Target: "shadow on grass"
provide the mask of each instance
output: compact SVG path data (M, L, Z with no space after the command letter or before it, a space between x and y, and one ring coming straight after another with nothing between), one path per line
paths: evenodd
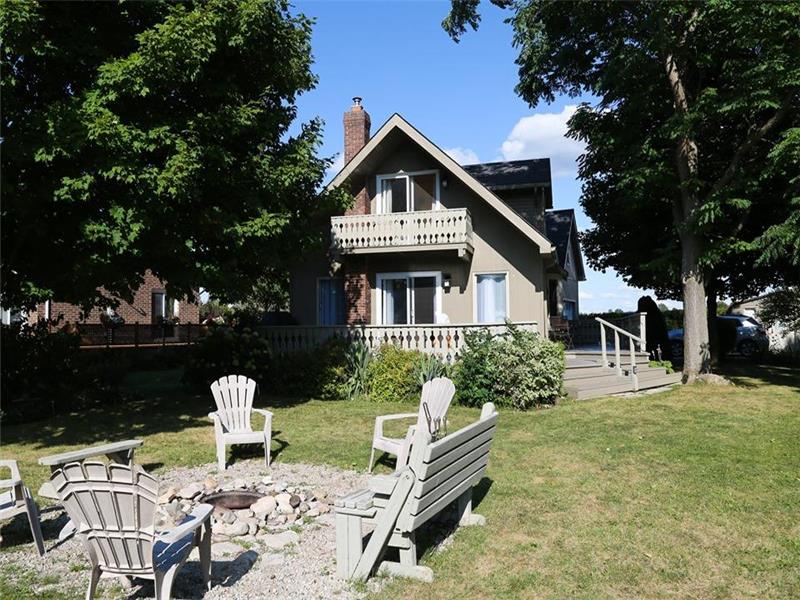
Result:
M130 373L123 384L124 401L111 401L60 415L41 421L3 426L3 443L21 443L33 445L35 449L77 445L86 447L110 440L132 439L159 433L179 432L192 427L212 427L207 415L216 409L212 395L191 390L181 382L182 369L159 371L139 371ZM291 406L307 402L306 398L273 398L259 393L253 404L257 407ZM281 446L273 455L277 456L286 447L286 443L277 440Z
M727 377L737 386L753 388L765 385L783 386L791 388L800 395L800 368L794 368L785 366L753 364L741 361L729 361L719 366L719 373Z

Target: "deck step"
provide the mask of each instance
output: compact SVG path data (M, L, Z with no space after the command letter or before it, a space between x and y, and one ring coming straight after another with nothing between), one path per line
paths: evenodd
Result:
M611 374L601 374L591 377L582 377L571 379L565 379L565 387L570 397L577 399L587 399L633 391L631 381L627 376L619 377L611 371ZM681 373L666 374L664 368L652 368L646 367L637 373L638 377L639 391L680 383L681 379Z

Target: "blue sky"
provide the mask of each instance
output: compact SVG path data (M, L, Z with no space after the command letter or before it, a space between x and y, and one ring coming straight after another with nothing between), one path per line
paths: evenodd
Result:
M462 164L498 160L549 157L552 165L554 208L576 208L579 230L592 225L579 206L580 184L576 179L575 159L581 152L581 145L564 137L565 123L579 99L559 98L552 105L539 104L534 110L513 92L518 79L510 25L503 23L505 12L486 2L481 4L482 20L479 31L466 34L456 45L439 26L449 9L449 1L369 1L297 0L296 10L316 19L312 43L319 86L299 99L299 119L304 122L318 115L326 122L322 154L327 157L342 153L342 117L354 96L361 96L372 121L373 132L396 111ZM595 272L587 267L587 280L581 284L581 313L614 309L635 310L637 298L647 292L627 286L614 272Z

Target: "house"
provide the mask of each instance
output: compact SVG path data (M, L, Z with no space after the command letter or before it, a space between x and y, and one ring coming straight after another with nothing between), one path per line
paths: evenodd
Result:
M766 328L766 330L769 340L769 347L771 351L780 352L796 353L800 352L800 333L792 330L784 324L778 323ZM729 309L729 314L748 316L760 321L761 319L760 315L763 300L769 296L769 294L764 294L760 296L732 303Z
M331 217L331 248L327 256L309 256L292 270L289 308L300 325L334 325L489 324L510 321L537 323L540 331L547 334L549 315L578 314L577 287L585 275L572 211L547 212L553 207L549 159L489 163L463 167L399 115L395 113L370 137L370 117L357 97L344 118L344 166L329 184L329 189L345 185L356 201L345 215Z
M85 324L101 324L105 319L104 314L110 316L114 314L123 319L126 324L158 324L164 321L173 321L183 323L199 323L199 307L196 301L192 302L187 299L173 299L168 296L163 282L149 270L145 273L142 285L136 291L132 303L121 301L116 310L94 308L85 316L80 307L70 303L49 301L40 304L26 316L30 323L41 319L48 320L59 320L64 323Z
M586 280L585 273L578 235L574 209L549 210L545 214L545 231L547 236L557 248L558 265L561 269L561 277L554 276L550 278L548 292L548 307L551 315L559 315L570 321L578 319L579 313L579 282Z

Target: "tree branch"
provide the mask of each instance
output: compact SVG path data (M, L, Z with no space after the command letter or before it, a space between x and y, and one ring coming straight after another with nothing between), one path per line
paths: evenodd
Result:
M709 196L713 196L717 193L732 180L740 163L755 145L774 129L786 115L790 112L791 103L785 98L781 106L770 119L769 119L760 127L750 133L745 141L736 151L728 166L720 177L714 184L711 189Z

